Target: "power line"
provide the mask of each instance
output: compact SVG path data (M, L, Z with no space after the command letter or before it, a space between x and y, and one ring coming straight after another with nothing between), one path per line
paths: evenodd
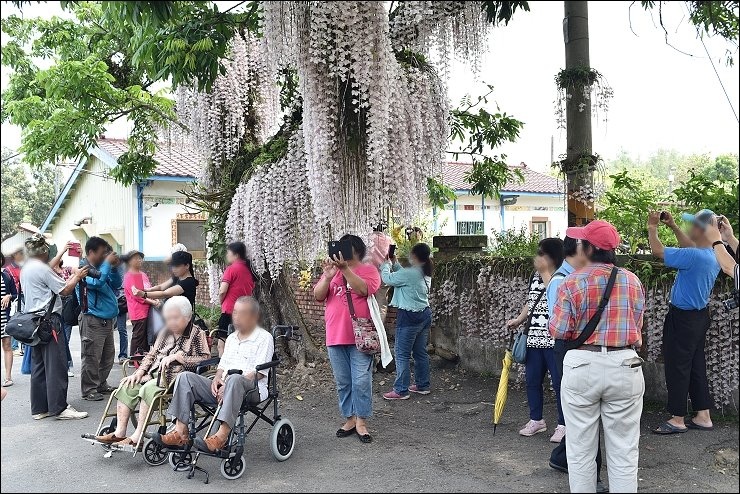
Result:
M740 123L740 118L738 118L738 114L734 107L727 91L722 81L714 63L713 59L709 53L702 36L699 36L702 45L708 57L713 69L716 76L725 95L729 105L737 121Z
M21 155L22 153L21 154L20 152L2 159L2 161L0 162L4 163L7 161L8 161Z

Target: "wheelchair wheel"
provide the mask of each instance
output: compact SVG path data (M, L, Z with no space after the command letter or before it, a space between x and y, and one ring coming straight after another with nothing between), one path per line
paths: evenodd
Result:
M183 453L177 452L173 452L169 454L169 463L174 471L184 471L189 469L192 462L193 455L189 452Z
M159 444L155 442L151 438L146 440L143 446L143 456L146 463L151 466L159 466L168 462L168 454L162 451L164 449Z
M244 456L241 456L224 459L221 463L220 469L223 477L229 480L235 480L241 477L246 469L246 462Z
M272 453L276 460L281 461L281 462L286 460L292 455L295 445L295 435L292 423L287 419L283 418L276 422L272 429L270 436L270 445Z
M109 425L103 425L97 433L98 436L107 434L112 433L116 430L117 426L117 418L114 417L111 421Z

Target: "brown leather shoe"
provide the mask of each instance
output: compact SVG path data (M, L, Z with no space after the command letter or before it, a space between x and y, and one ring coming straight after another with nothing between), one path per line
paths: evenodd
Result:
M222 438L217 435L213 435L201 440L198 438L195 443L197 448L202 451L213 453L223 449L226 444L227 440Z
M96 441L103 444L112 444L117 443L127 438L123 437L118 437L113 433L103 435L94 437Z
M183 447L187 445L189 440L187 436L182 436L178 431L174 430L164 435L156 434L152 435L153 440L163 446L173 448L179 448Z

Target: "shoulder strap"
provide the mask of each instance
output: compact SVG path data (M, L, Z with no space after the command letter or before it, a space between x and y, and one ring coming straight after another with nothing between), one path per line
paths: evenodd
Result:
M564 278L568 275L567 274L561 271L557 271L552 275L551 280L556 277Z
M356 318L355 311L350 290L350 288L346 279L343 275L342 278L344 285L347 302L351 318L354 319Z
M48 307L43 317L44 320L47 321L49 320L54 309L55 303L57 299L57 294L52 292L52 297Z
M600 321L603 312L609 301L616 279L619 270L615 265L612 270L607 284L604 293L596 311L590 319L584 329L579 335L577 339L568 341L566 343L566 350L576 349L585 343L586 340L591 337Z

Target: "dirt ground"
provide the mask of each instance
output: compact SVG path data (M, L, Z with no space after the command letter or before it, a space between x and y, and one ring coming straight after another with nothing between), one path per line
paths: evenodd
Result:
M268 446L269 425L260 423L248 437L247 472L240 480L228 481L220 477L218 461L207 457L199 463L210 471L210 484L204 485L202 474L191 480L166 466L149 467L139 458L117 453L111 458L103 458L104 450L80 439L80 433L93 432L104 405L80 400L79 378L70 378L69 402L92 415L83 421L31 420L28 402L28 376L18 375L7 399L2 404L2 451L1 492L99 492L105 490L135 492L402 492L568 492L567 476L547 467L551 446L548 433L525 439L516 432L528 418L525 392L512 388L503 419L494 437L490 418L497 379L472 374L434 362L432 394L402 402L383 402L379 394L390 387L392 376L377 374L375 378L375 415L370 426L376 442L365 446L354 437L339 439L333 436L340 423L331 376L325 363L297 374L285 370L281 413L294 423L298 435L295 453L287 462L279 463L273 459ZM642 425L640 468L640 490L644 492L738 492L738 427L736 419L718 419L716 431L661 437L649 433L665 416L657 407L646 407ZM546 403L547 419L551 431L554 424L554 404L551 396Z

